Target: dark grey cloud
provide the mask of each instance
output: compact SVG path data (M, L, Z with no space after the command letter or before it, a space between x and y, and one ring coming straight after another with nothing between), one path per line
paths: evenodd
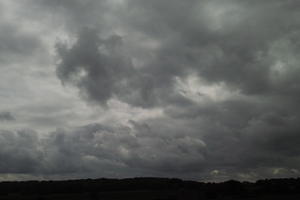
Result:
M1 131L1 173L13 173L17 174L24 173L49 176L60 175L74 175L81 176L83 175L125 177L131 176L154 175L166 175L186 173L193 167L193 171L198 171L202 169L195 167L204 161L205 144L200 139L192 138L181 134L176 137L169 136L155 137L140 133L143 128L136 125L132 128L120 125L110 126L99 124L91 124L86 126L75 128L71 130L58 130L47 135L47 137L40 137L35 131L31 130L18 131L14 132L8 131Z
M12 114L11 112L0 112L0 121L11 121L15 120L15 118Z
M232 0L224 1L192 0L188 1L136 0L116 0L108 1L84 0L41 1L29 0L28 11L37 10L35 14L26 13L33 18L44 16L43 22L63 31L69 40L54 43L57 57L56 75L63 85L70 85L76 88L85 101L94 106L105 107L100 115L111 114L113 109L110 103L115 100L127 106L128 111L136 109L146 113L157 109L162 112L151 118L132 119L129 117L121 123L116 119L111 122L91 124L75 128L65 128L49 133L44 139L38 134L22 139L22 132L12 132L10 136L1 136L17 143L28 143L24 148L31 147L32 151L12 157L12 152L17 151L17 146L2 157L9 163L1 168L4 173L6 168L14 163L22 163L25 158L28 162L25 173L54 175L111 176L173 176L197 179L216 180L234 178L251 180L265 177L298 176L300 172L299 124L300 116L298 107L300 83L299 49L300 14L297 1L242 1ZM0 52L26 52L26 48L35 49L26 43L35 44L29 39L0 32L0 37L19 38L25 43L9 41L4 49L0 47ZM17 173L22 172L21 166L11 171Z
M0 155L1 159L0 168L0 174L13 173L26 173L30 174L34 172L38 166L42 156L41 152L39 150L37 133L35 131L29 130L16 131L16 132L1 130L0 133L1 152Z
M268 122L253 122L247 129L257 129L254 136L252 131L246 130L241 134L220 126L211 126L206 119L202 121L197 120L181 121L176 122L175 119L155 119L142 122L130 121L131 126L118 125L90 124L85 126L69 129L59 129L42 137L33 130L11 131L1 131L1 173L28 174L50 178L59 176L67 178L76 177L100 177L161 176L178 177L199 180L213 180L233 178L252 180L263 177L297 176L299 173L298 169L300 164L298 156L299 150L295 134L285 135L280 131L271 131L277 127L270 126L270 132L260 132L258 128L265 128L267 125L257 125ZM286 125L282 129L289 129L295 125ZM286 141L294 141L293 145ZM209 134L204 128L209 129ZM201 136L200 132L205 132Z
M78 86L90 99L100 103L105 103L114 95L114 91L123 90L121 89L126 88L131 77L134 77L134 69L129 59L122 54L122 37L115 35L105 39L99 38L96 31L88 29L82 31L76 44L71 49L67 49L67 47L62 44L58 44L57 48L60 56L63 58L61 63L57 69L57 76L64 82L71 82Z
M298 68L288 65L297 65L297 63L283 64L288 68L294 68L285 72L278 72L278 62L287 62L288 57L297 54L298 50L293 41L297 40L299 27L298 10L289 10L289 3L281 3L277 1L270 3L255 3L250 5L245 2L228 1L224 4L215 2L201 1L177 2L171 5L166 2L156 1L149 3L142 1L129 1L128 6L130 13L125 20L129 27L140 32L153 40L157 41L161 47L150 53L154 54L154 58L147 62L142 69L134 70L129 66L131 57L126 60L120 58L132 51L146 51L137 45L133 47L123 44L123 52L110 52L109 56L114 57L113 60L119 60L119 63L107 63L106 66L113 71L117 64L119 70L128 72L129 74L113 73L119 81L111 81L125 83L125 87L121 89L112 86L111 82L105 91L101 88L97 89L92 85L106 85L109 81L99 75L110 77L103 72L98 72L97 78L93 77L88 77L81 81L80 87L85 89L88 94L97 100L102 95L104 100L114 93L121 99L127 102L140 104L133 95L140 96L141 100L152 106L162 101L176 101L179 97L175 94L173 85L175 77L183 78L193 71L206 80L213 83L223 82L230 87L237 89L246 94L253 95L280 95L287 92L293 94L297 92L297 87L290 83L297 80ZM102 32L93 35L79 34L77 43L64 55L60 54L63 62L59 65L59 71L70 69L70 61L74 66L80 64L89 69L85 70L88 74L95 68L99 70L104 67L99 62L107 62L100 54L99 49L102 44L97 43L98 38L94 36ZM91 43L89 52L84 50L88 48L81 43L87 39ZM82 63L89 55L93 57L93 63ZM85 51L82 55L82 60L78 57L79 49ZM169 92L173 95L171 99L164 94ZM210 13L210 9L215 9L216 14ZM177 11L181 9L187 11L183 13ZM287 24L285 18L289 18L289 22ZM97 84L97 80L105 82ZM99 59L95 63L95 56ZM75 60L71 61L72 55ZM130 82L123 79L130 79ZM132 89L137 92L129 91ZM129 48L137 48L133 50ZM124 94L120 94L125 90Z

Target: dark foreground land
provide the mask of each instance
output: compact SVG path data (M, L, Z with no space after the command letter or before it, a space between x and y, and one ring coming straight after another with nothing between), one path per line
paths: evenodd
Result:
M4 182L0 183L0 199L7 200L22 199L47 200L80 200L137 200L189 200L222 199L227 200L234 199L245 200L243 199L256 200L275 200L280 199L285 200L300 200L300 178L296 179L281 179L261 180L254 183L233 181L229 181L222 183L203 183L191 181L185 181L178 179L152 178L133 178L131 179L108 179L57 181L48 181Z

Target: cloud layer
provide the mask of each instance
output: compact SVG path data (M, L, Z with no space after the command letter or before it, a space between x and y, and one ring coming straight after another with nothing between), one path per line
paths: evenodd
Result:
M4 109L13 111L0 114L0 120L16 119L5 126L1 134L3 146L3 160L7 160L0 168L2 174L25 174L37 176L80 177L172 176L202 180L222 180L232 178L250 180L267 177L299 176L300 160L299 111L298 107L300 88L299 48L300 14L297 1L246 1L228 0L200 1L132 0L44 1L28 0L25 3L4 3L6 9L5 20L1 24L0 38L6 41L0 47L3 70L9 71L10 77L16 77L12 69L22 70L22 62L26 64L26 93L19 84L6 85L2 101L7 103L12 91L17 91L17 99L27 99L23 105L15 99L14 105ZM38 99L34 105L30 104L29 94L35 95ZM51 99L47 99L45 90L50 91ZM18 24L14 19L23 19ZM9 34L13 29L16 34Z

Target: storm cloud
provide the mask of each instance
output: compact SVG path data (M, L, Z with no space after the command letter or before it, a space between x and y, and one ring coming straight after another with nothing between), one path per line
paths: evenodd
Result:
M1 155L6 162L0 165L1 174L20 174L58 178L89 177L169 176L201 180L211 180L216 181L228 179L253 180L272 177L299 176L300 170L299 144L300 140L300 111L298 107L300 89L299 44L300 18L299 2L275 0L270 1L206 0L197 1L163 0L103 0L73 1L27 0L26 3L5 3L6 12L1 31L0 59L13 80L15 68L22 71L25 84L5 84L1 100L10 107L1 109L13 111L16 119L8 113L0 114L0 120L15 119L1 129L1 142L4 149ZM12 106L9 102L13 97L17 97ZM31 95L35 97L35 102L31 102ZM13 19L22 19L18 23Z

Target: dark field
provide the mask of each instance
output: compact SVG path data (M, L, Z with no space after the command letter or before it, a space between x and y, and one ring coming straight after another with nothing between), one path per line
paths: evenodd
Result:
M300 199L300 179L281 179L261 180L254 183L233 181L229 181L221 183L205 183L190 181L183 181L179 179L151 178L135 178L131 179L108 179L60 181L48 181L4 182L0 183L0 199L7 200L19 199L22 200L30 199L41 200L65 200L70 199L74 200L78 199L95 200L120 200L124 199L137 200L181 200L222 199L226 200L233 199L254 199L258 200L263 199L288 199L296 200Z

